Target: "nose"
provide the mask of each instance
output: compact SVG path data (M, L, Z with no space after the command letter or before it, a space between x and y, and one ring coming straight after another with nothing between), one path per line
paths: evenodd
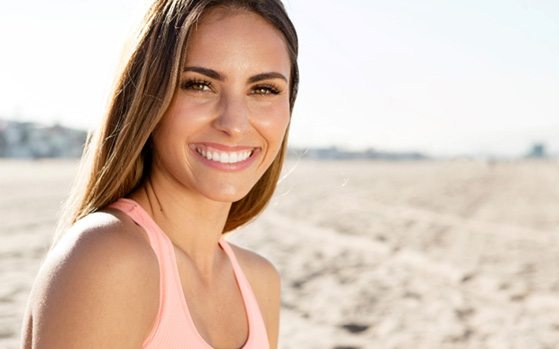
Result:
M221 106L218 117L214 121L214 127L220 131L230 136L238 136L245 132L249 126L248 114L249 114L246 102L242 96L236 96L230 95L222 97Z

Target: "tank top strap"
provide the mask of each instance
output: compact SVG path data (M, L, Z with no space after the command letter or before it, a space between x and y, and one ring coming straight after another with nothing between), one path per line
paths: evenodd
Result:
M256 298L248 280L239 264L235 254L229 243L225 239L223 235L219 241L220 244L230 259L241 293L244 300L248 318L249 318L249 332L250 330L249 340L243 348L269 348L269 344L267 334L267 330Z
M168 238L147 214L144 210L139 208L137 203L131 199L121 198L109 205L109 206L120 210L127 214L129 217L143 229L148 237L151 246L159 260L169 255L168 254L169 243Z
M167 236L138 203L133 200L125 198L121 198L109 205L109 207L117 209L125 213L137 224L145 231L152 249L156 256L159 266L159 302L158 311L154 325L144 343L143 348L154 347L174 347L161 344L166 343L177 336L178 331L184 332L190 325L186 320L181 305L184 301L180 287L180 282L174 258L173 244ZM177 328L182 325L184 328Z
M248 299L253 299L254 297L252 290L248 281L242 269L239 264L235 254L232 248L222 235L219 241L220 244L226 253L229 258L236 276L238 284L243 296L243 298Z

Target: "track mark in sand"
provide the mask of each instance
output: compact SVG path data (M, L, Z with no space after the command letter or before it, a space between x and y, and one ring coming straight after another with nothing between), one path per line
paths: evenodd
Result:
M332 348L334 349L361 349L361 347L353 346L347 346L344 345L340 346L336 346Z
M349 283L347 274L351 272L360 271L366 271L370 270L371 266L363 263L358 263L354 265L340 265L334 266L331 264L327 264L323 265L315 271L307 273L302 277L294 280L291 282L291 286L296 289L300 289L304 287L304 285L313 280L321 277L325 275L332 275L336 276L341 286ZM334 263L337 261L333 260L329 263Z
M340 326L342 328L349 332L354 334L363 332L369 329L370 326L365 324L351 323L347 323Z

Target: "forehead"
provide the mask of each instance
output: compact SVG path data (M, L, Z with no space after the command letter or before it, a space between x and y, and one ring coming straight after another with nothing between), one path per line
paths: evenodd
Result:
M287 47L283 34L265 19L256 13L242 9L218 8L209 9L194 27L188 41L185 64L186 66L195 65L215 69L226 73L260 73L264 71L278 71L288 77L291 66Z

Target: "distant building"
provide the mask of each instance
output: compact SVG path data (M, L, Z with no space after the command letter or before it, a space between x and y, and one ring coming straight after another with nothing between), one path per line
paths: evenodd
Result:
M357 160L361 159L372 160L387 160L391 161L402 160L424 160L430 157L418 152L398 152L378 151L370 148L362 151L353 151L341 149L334 146L330 147L324 148L316 148L296 149L290 148L288 151L288 157L303 158L322 160Z
M0 120L0 157L19 158L73 158L80 157L82 153L87 134L85 131L67 128L60 125L46 126L31 122L20 122L4 120Z
M534 143L531 148L527 155L528 158L545 158L547 157L547 153L545 144L541 143Z

